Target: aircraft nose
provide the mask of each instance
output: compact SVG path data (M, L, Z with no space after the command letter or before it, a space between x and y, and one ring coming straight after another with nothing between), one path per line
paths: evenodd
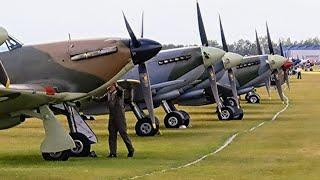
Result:
M2 27L0 27L0 45L2 45L8 38L8 32L6 31L7 30Z
M138 40L140 43L142 45L136 48L135 47L131 45L131 50L133 62L135 64L139 64L143 63L147 61L159 53L159 52L162 48L162 45L158 42L153 40L147 39L140 39Z
M290 69L293 65L293 64L292 60L287 59L287 61L283 64L282 68L285 70Z
M268 55L268 63L272 69L278 69L282 67L285 63L287 60L288 59L284 57L279 55Z

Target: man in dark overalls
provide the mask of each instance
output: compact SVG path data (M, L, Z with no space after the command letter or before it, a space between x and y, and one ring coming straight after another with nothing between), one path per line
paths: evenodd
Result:
M125 115L124 93L123 89L120 87L115 83L108 88L108 89L107 93L98 100L102 101L106 100L109 110L109 121L108 125L109 137L109 145L110 153L108 157L113 158L113 157L117 157L117 135L118 131L123 140L128 150L128 157L133 157L134 151L131 141L127 133L127 127Z

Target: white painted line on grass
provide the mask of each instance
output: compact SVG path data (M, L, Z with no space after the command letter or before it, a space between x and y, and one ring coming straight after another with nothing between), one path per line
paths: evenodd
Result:
M176 167L165 169L157 171L156 171L142 175L138 176L135 176L128 179L136 179L141 178L147 176L153 175L159 173L164 173L171 170L175 170L188 167L189 166L196 164L203 160L209 156L216 154L224 149L233 142L233 140L237 137L239 133L235 133L237 134L234 134L227 139L222 146L221 146L213 152L210 153L203 156L198 159L187 164Z
M135 176L128 179L138 179L144 177L166 172L171 170L175 170L185 168L191 166L200 162L209 156L211 156L218 153L223 150L234 141L234 140L239 134L240 133L236 133L229 137L224 143L224 144L217 149L215 151L205 155L196 160L181 166L165 169L156 171L149 173L144 174L139 176ZM285 111L286 111L289 106L289 101L288 97L283 94L286 100L286 106L281 110L275 114L271 120L268 120L271 122L275 120L279 115ZM264 124L269 121L265 121L255 126L250 128L249 131L250 132L251 132L260 127L264 125ZM242 131L247 134L248 130L247 130Z

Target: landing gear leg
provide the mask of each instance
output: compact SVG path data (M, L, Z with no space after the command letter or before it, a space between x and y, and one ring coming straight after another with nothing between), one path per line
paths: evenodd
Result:
M90 155L91 145L95 143L97 143L97 137L82 117L75 107L67 104L63 104L63 105L52 106L51 109L56 112L63 114L67 117L70 131L70 135L72 138L74 142L76 147L71 149L70 151L70 155L72 156L79 157L87 157Z
M156 128L153 128L151 120L151 118L146 115L143 111L135 102L131 101L129 104L131 109L134 113L136 117L138 120L135 126L135 130L137 135L140 136L155 136L159 131L159 121L157 117L155 117L156 124Z
M164 119L164 123L166 128L178 128L183 125L187 127L189 126L190 121L190 117L188 113L182 110L177 110L173 103L172 102L163 100L161 103L166 113L166 115Z
M26 111L21 114L27 115L32 117L36 117L43 120L43 123L46 137L42 143L40 148L44 159L50 161L67 161L70 155L70 149L71 149L75 148L75 144L73 140L69 134L65 132L65 131L62 126L56 118L54 114L47 104L39 108L37 112L31 111Z

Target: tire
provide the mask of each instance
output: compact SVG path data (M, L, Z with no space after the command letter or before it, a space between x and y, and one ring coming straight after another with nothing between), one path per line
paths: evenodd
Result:
M256 94L250 94L248 97L248 98L247 102L251 104L259 104L260 102L260 97Z
M90 141L89 140L84 134L80 133L70 133L70 135L74 141L76 148L70 150L70 155L76 157L86 157L90 155L91 145Z
M242 109L237 110L239 111L238 113L239 115L234 119L237 120L242 120L244 115L244 113Z
M89 116L85 115L81 114L83 115L80 115L83 120L87 121L91 120L89 121L92 121L96 119L92 116Z
M232 97L228 97L225 101L224 105L226 106L230 106L235 107L237 103L237 100Z
M53 153L42 153L42 156L44 160L49 161L67 161L69 159L70 155L70 150L64 150L64 151Z
M155 117L156 124L156 128L153 128L152 125L151 119L149 117L145 117L137 122L135 126L135 130L137 135L140 136L155 136L159 131L159 121L157 117Z
M187 128L189 126L190 122L190 116L188 112L187 114L187 112L183 110L179 110L179 111L184 117L184 121L183 126L184 124Z
M220 120L224 121L234 119L234 116L235 112L233 108L233 107L230 106L226 106L221 108L221 112L222 113L218 112L218 116L219 120Z
M248 101L248 98L250 94L249 95L250 92L245 95L245 100Z
M184 115L179 111L173 111L169 113L165 116L164 121L164 123L166 128L178 128L182 125L184 124Z

